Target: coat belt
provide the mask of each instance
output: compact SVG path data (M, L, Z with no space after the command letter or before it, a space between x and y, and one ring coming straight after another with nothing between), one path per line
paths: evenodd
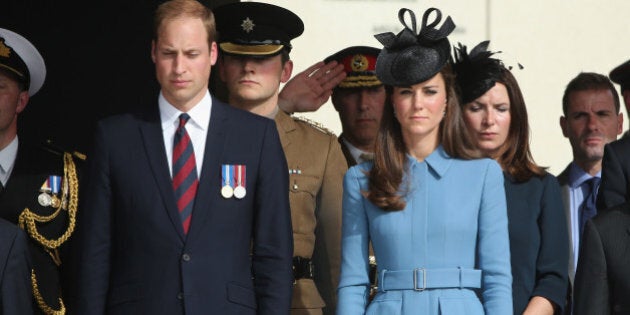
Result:
M433 269L417 268L412 270L382 270L379 276L379 282L378 290L384 292L390 290L409 290L422 291L427 289L448 288L481 288L481 270L457 268L439 269Z

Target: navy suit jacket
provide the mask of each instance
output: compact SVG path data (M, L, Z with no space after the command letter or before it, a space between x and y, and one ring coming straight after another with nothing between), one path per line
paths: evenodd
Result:
M575 280L575 290L574 315L626 314L630 314L630 270L629 266L630 258L630 204L625 203L598 213L592 220L587 221L583 234L583 241L580 248L578 265Z
M522 314L533 296L540 296L546 298L561 310L565 307L568 280L567 262L569 257L569 245L567 228L560 186L554 176L547 174L542 177L535 176L524 182L516 182L512 176L504 172L510 241L510 251L512 274L513 279L512 288L514 307L514 314Z
M0 219L0 314L7 315L23 315L34 314L34 305L30 281L31 275L31 257L29 251L27 238L25 233L15 225L3 219Z
M93 152L89 156L80 222L80 260L78 314L288 314L291 298L292 280L292 234L288 195L288 170L274 121L229 106L213 98L204 159L189 232L185 236L178 214L164 144L158 107L144 114L113 116L102 121L97 125ZM225 198L221 195L221 165L246 165L246 195L243 199Z

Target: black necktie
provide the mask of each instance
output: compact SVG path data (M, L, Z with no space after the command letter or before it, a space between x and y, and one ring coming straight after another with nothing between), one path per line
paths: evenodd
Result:
M593 177L585 182L581 185L587 185L589 188L589 194L585 198L580 209L580 235L581 237L586 221L592 218L596 213L596 201L597 191L600 181L600 177Z

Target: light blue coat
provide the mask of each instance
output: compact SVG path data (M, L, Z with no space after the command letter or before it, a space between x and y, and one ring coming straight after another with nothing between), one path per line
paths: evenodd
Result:
M350 168L344 179L341 278L338 293L339 302L337 310L339 315L367 314L385 314L389 315L406 314L476 314L507 315L512 314L511 272L506 203L502 172L498 164L491 159L467 160L452 159L440 146L421 163L408 155L408 171L403 180L408 186L405 209L401 211L385 211L375 206L362 195L368 188L367 171L373 166L370 162ZM368 244L371 239L380 275L389 271L407 271L422 267L429 271L446 268L451 269L480 270L480 289L462 288L444 288L415 291L411 289L401 290L378 291L373 301L369 303ZM434 283L439 282L439 278L427 276L427 282ZM422 286L422 282L418 276L418 286ZM409 284L414 281L410 275Z

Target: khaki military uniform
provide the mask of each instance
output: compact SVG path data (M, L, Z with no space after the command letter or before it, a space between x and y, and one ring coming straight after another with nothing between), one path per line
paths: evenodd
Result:
M289 169L289 185L294 244L294 256L312 258L314 269L314 280L304 278L296 281L293 292L291 314L335 314L336 296L340 267L341 212L342 208L343 178L347 169L347 164L335 135L308 122L289 116L280 110L275 118L279 134Z

